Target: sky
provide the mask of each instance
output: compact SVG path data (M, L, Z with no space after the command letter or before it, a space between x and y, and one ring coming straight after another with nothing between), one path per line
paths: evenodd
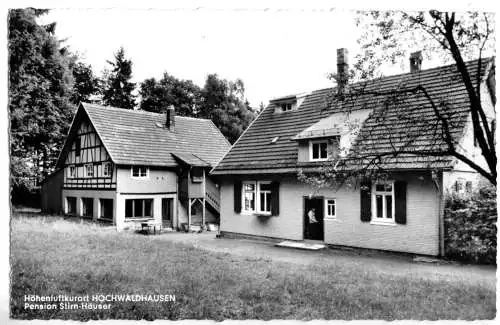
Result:
M247 98L252 106L256 107L274 97L328 87L333 84L326 76L336 70L336 48L346 47L355 55L357 34L351 11L342 9L321 11L284 9L256 10L220 10L208 8L166 10L156 9L116 9L54 9L40 21L44 23L56 21L56 37L63 39L73 52L78 52L85 63L91 64L95 73L100 74L103 69L110 66L105 62L113 59L113 55L121 45L133 63L133 81L138 82L151 77L160 78L164 71L178 78L189 79L202 86L208 74L217 73L220 77L231 80L242 79L245 85Z
M274 98L333 86L333 82L327 78L328 74L336 71L336 49L347 47L351 63L359 50L357 40L362 31L355 26L353 9L373 9L359 5L359 1L345 2L320 1L228 2L212 1L173 1L165 3L152 2L123 2L105 7L111 1L89 2L88 8L48 7L53 9L41 19L42 23L57 22L56 34L74 52L79 53L84 62L91 65L96 74L100 75L103 69L110 66L105 62L113 59L113 55L122 45L133 64L133 81L138 83L147 78L160 78L165 71L179 79L189 79L202 87L208 74L217 73L219 77L231 80L242 79L245 85L247 98L253 108ZM386 69L386 75L404 72L399 66ZM389 6L381 9L398 9L389 2ZM470 3L461 9L472 8ZM423 6L427 1L421 0Z

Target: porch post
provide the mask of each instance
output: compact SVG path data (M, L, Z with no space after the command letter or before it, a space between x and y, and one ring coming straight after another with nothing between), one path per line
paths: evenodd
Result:
M205 198L205 197L204 195L202 202L203 207L202 216L202 228L205 224L205 206L206 208L205 201L206 203Z
M192 199L190 198L188 198L188 231L190 231L191 221L191 213Z
M203 169L203 192L202 209L202 230L205 225L205 221L206 215L205 209L206 205L205 206L206 198L206 181L205 177L206 177L205 169Z

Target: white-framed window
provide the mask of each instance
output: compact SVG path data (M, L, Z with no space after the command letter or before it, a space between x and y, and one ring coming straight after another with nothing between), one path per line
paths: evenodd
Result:
M76 175L76 166L72 165L70 167L69 165L68 176L70 178L74 178Z
M313 161L320 161L327 160L328 158L328 141L326 140L318 140L316 141L310 141L310 160Z
M326 200L325 198L325 217L328 218L335 219L336 217L336 199L331 198L327 198Z
M94 168L93 164L85 164L84 167L85 177L94 177Z
M292 103L284 103L280 104L280 105L282 112L284 112L291 111L292 109Z
M242 183L242 212L248 213L271 214L271 183L267 181L248 181Z
M147 178L149 175L149 168L144 166L132 166L131 171L131 173L132 177L137 178Z
M153 199L125 199L125 218L153 218Z
M111 177L112 175L112 164L110 162L106 162L104 163L103 164L103 177Z
M372 222L377 223L384 223L395 224L395 217L394 219L395 212L395 208L394 181L386 181L382 182L375 182L372 186Z

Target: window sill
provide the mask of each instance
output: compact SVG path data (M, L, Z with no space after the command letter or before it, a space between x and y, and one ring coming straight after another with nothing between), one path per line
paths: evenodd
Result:
M152 217L148 217L132 218L127 218L126 216L125 221L125 222L129 221L133 222L144 221L150 221L155 219Z
M258 212L252 211L254 212L247 211L243 211L239 214L249 216L266 217L270 217L273 215L270 213L266 213Z
M393 221L371 221L370 224L373 225L390 226L397 226L397 224Z
M327 221L339 221L339 219L335 217L325 217L324 220Z

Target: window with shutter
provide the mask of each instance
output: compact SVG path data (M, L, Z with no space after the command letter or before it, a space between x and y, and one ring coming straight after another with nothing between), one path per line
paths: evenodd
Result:
M394 212L395 208L394 191L394 181L386 181L382 182L380 181L372 184L372 223L394 223Z

